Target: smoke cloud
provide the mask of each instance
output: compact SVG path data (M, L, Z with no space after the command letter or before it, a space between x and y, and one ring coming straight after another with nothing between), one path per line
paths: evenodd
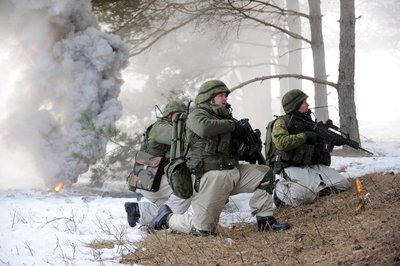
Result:
M121 84L120 71L127 65L128 55L127 49L119 37L102 32L91 9L90 0L72 0L68 1L48 0L1 0L0 5L0 35L2 39L0 46L0 79L1 85L0 106L3 111L0 116L2 129L1 137L1 186L6 186L4 178L18 184L25 178L42 178L46 185L51 186L60 181L69 185L77 181L78 176L88 171L89 166L105 155L107 141L106 136L94 128L100 129L114 124L122 113L122 107L118 99Z

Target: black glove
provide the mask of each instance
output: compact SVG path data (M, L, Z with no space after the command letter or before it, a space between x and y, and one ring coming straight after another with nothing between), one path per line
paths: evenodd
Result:
M345 141L345 139L343 138L338 137L340 138L335 138L333 142L333 145L336 146L341 146L346 144Z
M311 131L305 131L304 133L306 137L306 143L309 144L315 144L315 143L317 139L317 134L315 132Z
M244 126L237 122L234 123L235 126L234 131L232 133L233 138L239 140L243 138L244 138L244 137L246 133L246 128Z

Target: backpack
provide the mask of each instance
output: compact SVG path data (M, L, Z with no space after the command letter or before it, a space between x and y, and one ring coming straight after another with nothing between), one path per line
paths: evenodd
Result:
M149 153L148 154L149 149L148 136L150 131L154 124L154 123L148 127L143 135L144 136L144 140L140 151L137 152L135 156L135 161L133 169L127 178L128 185L128 189L134 192L139 189L155 192L159 190L160 185L162 176L164 173L165 158L162 156L155 156Z
M183 199L187 199L191 197L193 193L193 187L190 168L186 166L186 156L189 149L189 145L185 146L185 140L186 122L188 111L187 112L179 113L173 120L173 134L171 143L170 156L170 161L165 168L165 172L167 176L168 181L175 195ZM189 109L190 102L189 102L187 110Z
M272 129L274 124L277 119L276 117L275 119L269 122L266 128L266 139L264 144L265 146L266 165L267 165L272 168L273 168L273 164L272 160L275 155L276 149L276 148L272 141Z
M142 151L148 152L150 148L149 145L149 135L150 131L154 125L156 123L154 123L152 124L146 128L145 134L144 132L143 134L143 138L144 138L141 148Z

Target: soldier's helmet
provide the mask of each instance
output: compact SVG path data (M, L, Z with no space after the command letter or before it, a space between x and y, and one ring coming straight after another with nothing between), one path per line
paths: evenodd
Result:
M186 111L186 107L184 103L181 101L170 101L165 107L162 113L163 117L166 117L172 113L180 112L184 112Z
M195 103L198 104L209 101L217 95L221 93L226 93L227 96L230 92L225 83L219 80L209 80L201 85L201 86L195 100Z
M284 94L282 98L282 106L286 114L289 114L297 110L300 106L308 97L305 93L298 89L293 89Z

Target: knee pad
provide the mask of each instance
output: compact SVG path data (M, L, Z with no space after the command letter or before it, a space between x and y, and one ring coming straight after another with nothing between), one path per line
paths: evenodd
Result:
M275 175L272 170L270 168L261 181L259 187L258 185L257 189L261 189L266 191L268 194L272 195L274 187L275 187Z

